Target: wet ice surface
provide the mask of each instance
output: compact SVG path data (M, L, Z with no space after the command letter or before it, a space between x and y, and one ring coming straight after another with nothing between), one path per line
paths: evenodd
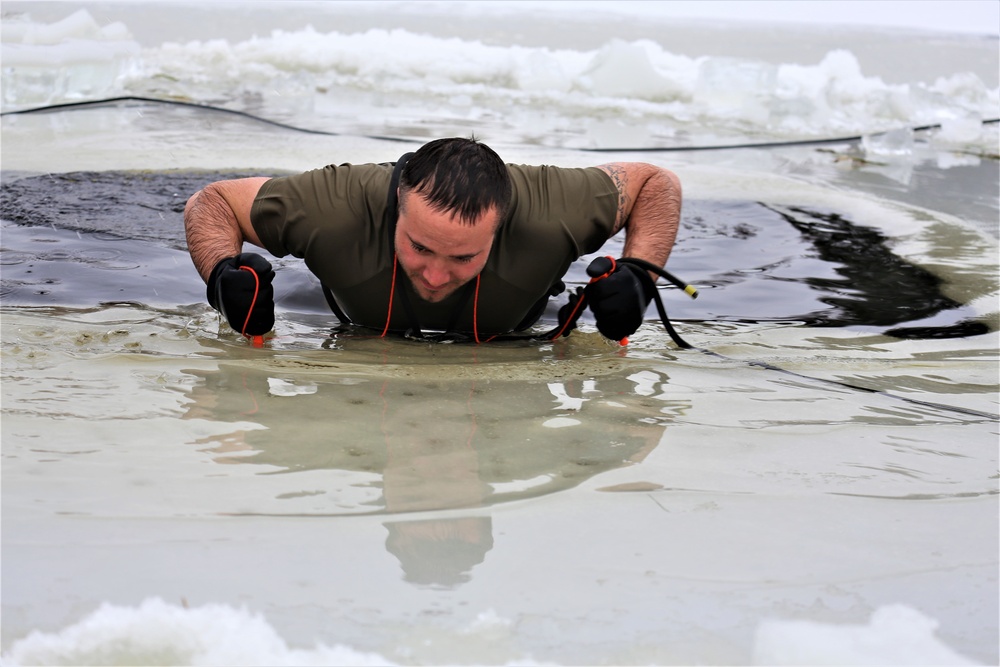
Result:
M626 352L589 333L548 346L476 347L346 338L333 350L256 350L219 328L215 318L120 306L85 312L9 310L4 313L4 451L5 573L5 644L31 629L59 631L104 601L124 606L95 637L115 636L137 623L159 628L160 615L128 609L153 596L174 605L174 617L219 601L262 613L281 639L298 648L342 644L398 663L539 661L578 664L596 659L617 663L748 662L760 619L805 618L828 624L865 624L874 610L897 602L932 615L945 645L988 661L993 624L989 553L995 548L995 421L792 377L664 346L663 335L645 330ZM764 358L801 372L875 380L904 395L970 407L995 390L995 381L975 358L994 358L995 336L954 345L858 339L829 330L723 324L684 333L734 358ZM201 641L219 648L227 634L205 630ZM56 643L80 656L79 639ZM910 642L923 625L905 630Z
M811 632L845 632L830 645L855 646L870 660L873 643L919 645L990 661L996 617L991 586L996 539L996 419L996 333L963 339L898 340L862 323L839 327L699 318L678 323L685 338L726 358L677 350L652 320L622 350L589 327L552 344L444 345L336 333L309 277L291 261L279 267L286 285L275 339L254 350L208 309L175 227L159 228L171 204L122 221L104 210L78 216L55 205L31 224L4 226L3 394L5 646L26 663L51 654L94 662L88 650L170 623L197 624L196 641L154 633L133 655L175 655L180 663L216 650L229 664L268 654L300 664L426 663L591 662L635 663L776 663ZM703 199L688 212L686 273L696 273L712 254L743 259L749 246L792 258L786 277L834 277L841 266L760 241L768 235L811 253L817 247L770 206ZM893 249L912 258L939 255L958 242L968 254L948 276L972 302L996 288L975 269L990 257L990 243L939 215L919 243ZM706 290L698 301L726 309L745 306L736 278ZM781 294L808 294L807 283L784 280L764 292L764 307L787 307ZM966 316L992 322L982 306L942 310L942 326ZM762 225L759 237L734 230L737 219ZM879 221L891 230L892 207L878 204ZM23 640L30 629L62 634ZM781 625L784 619L806 619L818 626ZM838 195L848 218L864 218ZM800 374L790 375L746 362L770 364ZM72 627L103 602L111 606ZM208 611L225 626L199 622Z
M292 260L280 260L278 336L256 350L218 321L182 248L176 188L154 189L158 198L121 218L77 198L73 185L95 162L81 155L57 188L70 202L45 208L33 194L35 220L7 221L3 229L4 648L24 663L54 654L93 663L86 646L108 647L164 622L194 623L207 608L228 624L206 627L192 648L154 631L136 655L163 655L165 641L185 661L215 650L219 663L243 662L247 645L301 664L376 660L397 663L608 662L626 664L775 662L811 630L780 622L796 619L887 641L886 615L910 645L922 641L987 663L995 660L996 478L996 332L963 339L901 340L883 335L886 327L979 321L995 329L995 238L950 215L721 166L679 165L692 203L671 268L703 289L697 302L665 290L668 308L686 339L727 358L679 351L651 320L624 350L601 339L588 322L568 339L549 345L439 345L337 334L309 276ZM830 228L829 212L891 239L870 249L903 270L939 277L920 299L947 306L930 318L895 323L884 298L836 285L847 265L823 256L815 232ZM854 313L848 327L806 326L780 318L803 315ZM890 315L878 325L826 297L836 295ZM372 146L342 142L331 148L338 155L364 154ZM27 179L4 178L5 198ZM764 362L802 375L796 377L747 362ZM6 198L5 218L25 213ZM242 160L220 148L213 160ZM84 622L100 604L118 605ZM33 630L65 634L24 639Z
M392 161L410 146L356 136L318 137L265 128L255 121L157 105L127 104L75 112L4 117L2 265L3 647L5 663L398 664L713 664L997 662L997 173L985 133L963 144L966 118L955 116L947 129L842 146L673 154L596 154L545 147L611 145L626 140L681 142L762 135L759 99L704 126L676 115L698 110L654 101L638 116L608 123L618 101L563 95L552 115L538 101L546 64L582 57L623 69L637 52L629 42L602 50L611 22L573 32L495 21L496 44L516 33L571 53L519 52L510 62L521 83L477 92L452 74L423 96L387 60L374 62L396 92L388 99L357 87L363 76L319 92L310 77L261 77L223 100L197 94L239 83L205 55L271 51L301 69L302 22L268 9L291 36L251 41L249 12L224 23L228 42L170 51L149 40L166 32L206 40L220 22L185 20L167 10L129 25L154 65L132 91L175 93L363 134L391 129L414 138L476 128L511 162L585 165L612 159L646 159L677 170L685 186L684 230L669 268L703 291L695 302L664 288L665 304L687 340L719 356L677 349L651 317L626 349L606 342L587 321L572 337L550 344L441 345L336 333L314 282L295 260L279 260L277 336L257 350L219 322L183 249L178 213L187 195L208 177L304 170L333 162ZM994 71L977 63L978 45L941 40L932 64L920 39L851 38L862 73L841 56L818 66L835 37L816 33L754 42L781 50L772 64L809 64L811 77L837 74L846 94L873 86L876 105L853 119L880 123L892 97L938 113L989 106L996 78L950 78L965 68ZM439 35L424 46L446 54L459 24L409 17L408 30ZM991 330L968 338L897 338L884 333L900 326L949 333L971 321ZM499 53L464 42L469 75L481 78ZM103 20L101 36L85 20L58 33L112 43L123 36ZM13 93L49 95L57 81L11 88L5 72L5 110ZM703 47L723 55L738 42L716 36ZM703 73L698 63L677 60L679 80ZM95 71L71 85L120 85ZM922 87L909 74L918 61L928 72ZM648 63L664 68L670 59L654 49ZM939 75L955 96L934 97ZM678 44L705 33L673 30ZM846 107L819 121L851 119Z

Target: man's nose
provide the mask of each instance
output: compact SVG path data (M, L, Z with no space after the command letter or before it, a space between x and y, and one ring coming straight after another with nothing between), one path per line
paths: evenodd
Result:
M444 266L440 262L430 261L426 266L423 272L423 279L432 287L441 287L448 283L450 279L450 275Z

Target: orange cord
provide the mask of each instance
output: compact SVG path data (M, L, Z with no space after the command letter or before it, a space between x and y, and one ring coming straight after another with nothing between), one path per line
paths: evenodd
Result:
M580 298L563 326L555 336L553 336L553 341L563 335L566 328L575 316L585 302L585 295L581 295ZM609 276L613 273L617 267L617 263L614 257L608 255L607 257L611 262L611 267L608 271L601 275L590 279L589 283L593 283ZM627 346L629 342L628 338L626 337L619 341L620 346Z
M394 291L396 279L396 272L398 264L396 255L394 252L393 269L390 290L390 294L386 322L382 333L380 337L385 337L389 331L394 295Z
M246 329L249 323L249 320L254 308L259 292L259 285L260 281L258 275L254 269L248 266L240 266L239 269L248 271L254 276L255 282L255 289L253 298L240 334L251 340L254 347L262 347L264 342L264 335L250 335L246 334Z
M474 339L477 344L480 344L484 342L488 342L494 339L496 335L490 337L484 341L480 340L478 332L478 304L480 281L480 275L476 275L476 285L474 299L473 326Z
M474 298L473 329L475 342L478 344L491 341L496 335L490 337L484 341L480 340L478 332L478 302L480 282L480 275L476 276L476 286ZM393 272L390 289L390 295L386 322L382 333L379 337L385 337L389 330L393 303L396 278L396 270L398 263L394 254Z

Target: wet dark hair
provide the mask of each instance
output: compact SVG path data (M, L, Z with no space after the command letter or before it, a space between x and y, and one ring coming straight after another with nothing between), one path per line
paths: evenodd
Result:
M449 138L432 141L419 148L408 160L400 176L400 206L409 192L416 192L426 198L431 207L440 212L455 212L461 222L471 225L482 215L494 206L498 212L498 220L502 221L505 217L510 203L512 187L506 165L493 150L474 138Z

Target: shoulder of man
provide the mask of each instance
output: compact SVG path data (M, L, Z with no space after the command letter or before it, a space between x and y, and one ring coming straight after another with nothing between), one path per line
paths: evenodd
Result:
M384 165L372 164L352 165L343 163L301 173L272 179L264 183L257 195L251 213L251 221L265 248L277 256L291 255L307 259L311 269L322 265L328 270L338 262L320 260L354 256L359 252L374 246L380 248L380 231L392 168Z
M384 203L391 175L392 165L371 163L361 164L330 164L324 167L292 175L277 177L266 182L258 194L258 198L269 197L284 197L295 200L308 208L321 210L338 203L361 199Z
M603 170L597 167L563 167L548 165L533 165L507 164L513 187L510 217L515 220L533 222L538 221L542 222L568 218L592 219L594 215L605 217L616 210L618 193L613 182Z

